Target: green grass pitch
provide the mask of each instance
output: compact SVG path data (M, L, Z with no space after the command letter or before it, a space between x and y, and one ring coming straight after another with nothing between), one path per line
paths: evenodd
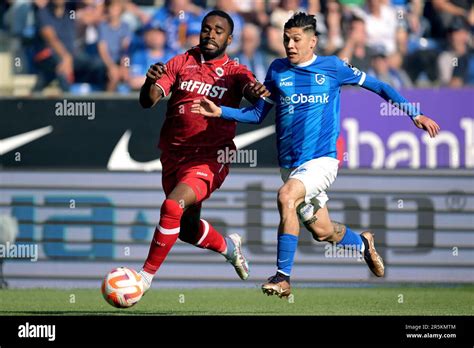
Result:
M0 315L149 315L323 315L474 315L474 286L463 286L447 287L425 286L419 287L408 286L402 287L336 288L293 288L294 297L289 300L280 299L275 296L267 297L258 288L228 289L151 289L136 306L128 309L117 309L111 306L103 299L99 289L18 289L0 290Z

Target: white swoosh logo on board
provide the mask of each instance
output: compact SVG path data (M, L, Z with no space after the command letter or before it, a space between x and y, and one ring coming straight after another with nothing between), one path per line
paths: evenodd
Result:
M121 170L126 171L162 171L162 165L160 159L158 159L146 162L140 162L133 159L128 150L128 146L131 135L131 130L127 130L120 139L112 152L107 165L107 169L113 171L117 171ZM238 135L233 139L237 149L240 149L258 141L274 133L275 131L275 126L271 125L264 128Z
M17 148L34 141L37 139L42 137L52 132L54 127L50 126L47 126L42 128L41 128L21 134L0 140L0 155L3 155Z

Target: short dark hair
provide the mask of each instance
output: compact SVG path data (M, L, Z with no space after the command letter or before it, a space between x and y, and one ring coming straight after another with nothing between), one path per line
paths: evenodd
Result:
M230 15L223 11L219 10L214 10L206 14L202 21L203 24L208 17L215 16L221 17L225 19L226 19L229 24L230 28L230 34L232 34L234 29L234 23Z
M295 14L284 24L284 29L288 29L296 27L297 28L302 28L304 32L305 31L310 31L317 35L317 32L316 27L317 23L316 19L314 15L310 15L303 12L299 12Z
M355 16L352 16L350 20L350 24L352 24L356 22L358 22L365 23L364 19L359 16L353 15Z

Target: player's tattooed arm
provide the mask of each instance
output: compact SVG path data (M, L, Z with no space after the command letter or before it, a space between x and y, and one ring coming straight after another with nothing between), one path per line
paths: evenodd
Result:
M317 221L318 219L316 215L316 214L312 216L312 217L302 223L307 227L309 227Z
M163 96L163 91L155 84L158 79L162 77L166 70L166 66L162 63L155 63L157 64L151 65L146 75L146 79L142 87L141 87L139 99L140 105L144 108L150 108L154 106Z
M265 85L259 82L254 82L256 83L250 83L245 86L244 91L244 96L247 100L253 104L254 104L261 98L269 97L271 94L267 89Z

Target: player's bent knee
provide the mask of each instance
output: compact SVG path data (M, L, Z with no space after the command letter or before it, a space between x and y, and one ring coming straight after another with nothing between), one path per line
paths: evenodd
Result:
M161 215L169 216L178 219L180 219L183 213L183 209L180 204L176 201L171 199L165 199L161 207Z
M285 208L292 209L296 209L295 202L296 200L290 192L289 190L284 187L279 190L278 195L278 203L284 210Z

